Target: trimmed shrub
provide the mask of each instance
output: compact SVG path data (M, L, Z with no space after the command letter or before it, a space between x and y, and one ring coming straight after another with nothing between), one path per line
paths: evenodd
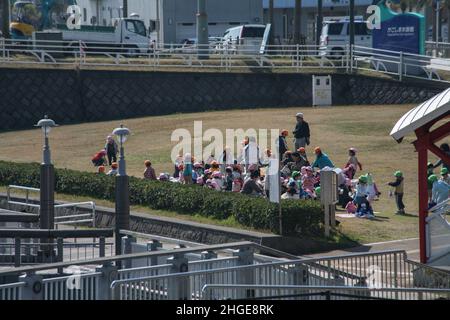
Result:
M130 204L148 206L153 209L160 209L173 211L183 214L198 214L220 220L227 219L233 216L241 225L257 229L269 230L275 233L279 233L279 208L277 204L271 203L266 199L247 196L242 194L219 192L193 185L183 185L175 183L154 181L148 181L134 177L130 177ZM78 196L85 196L100 199L115 201L115 178L107 176L65 169L55 169L55 192ZM303 235L320 234L323 223L323 211L320 204L316 201L282 200L283 234L288 235L299 234ZM8 185L12 184L39 188L40 182L40 164L23 164L0 161L0 185Z

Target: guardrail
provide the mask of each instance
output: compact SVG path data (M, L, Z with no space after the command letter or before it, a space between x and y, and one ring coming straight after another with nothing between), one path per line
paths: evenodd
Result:
M450 58L450 43L446 42L435 42L429 41L427 42L426 43L426 54L430 56L444 58Z
M253 264L249 265L248 261L238 259L237 266L225 267L208 270L190 271L167 274L116 280L111 283L111 293L117 299L129 300L142 299L183 299L243 299L255 297L255 292L250 290L240 291L237 295L231 291L224 290L220 295L204 297L202 289L206 284L222 284L232 286L241 284L250 285L304 285L309 287L320 286L370 287L383 288L427 288L450 289L450 273L411 262L406 259L405 252L398 251L380 253L360 254L314 259L305 259L271 263ZM390 290L391 295L386 297L385 292L377 298L404 299L409 297L399 295L400 291Z
M258 299L259 300L267 299L274 300L369 300L389 299L402 300L431 300L450 299L450 289L401 288L386 288L366 287L356 286L352 287L340 286L300 286L290 285L286 286L264 285L226 285L206 284L202 290L202 295L206 301L213 297L221 297L226 296L223 292L231 292L230 298L242 296L243 293L251 291L256 295L248 300Z
M433 263L450 254L450 223L447 219L447 216L450 212L450 199L437 205L430 210L430 215L426 219L427 257L429 263Z
M96 204L92 201L86 202L59 204L55 205L55 210L54 225L57 230L59 225L71 225L76 227L80 225L84 225L89 224L93 228L95 228L96 216ZM23 206L39 210L41 206L30 199L30 192L40 193L40 189L22 186L12 185L7 186L7 207L9 210L11 205ZM12 200L12 195L11 197L12 190L17 190L25 192L25 202L17 201ZM81 209L79 208L91 210L87 213L78 213L77 209ZM73 209L73 213L68 214L62 210Z
M96 204L92 200L88 202L84 202L63 204L55 205L55 227L57 230L59 225L80 225L90 224L92 228L96 228ZM58 214L58 209L65 209L68 208L74 208L74 214ZM81 207L83 207L91 210L91 212L83 214L78 214L76 209Z
M425 293L430 289L441 289L445 293L450 287L450 273L407 260L405 251L395 251L372 253L363 253L324 258L306 259L254 264L253 251L261 248L253 243L243 242L229 244L177 249L167 252L156 251L66 263L59 263L26 267L0 271L0 276L26 274L20 278L28 281L25 297L29 294L28 288L41 277L51 270L67 270L74 267L79 268L88 267L86 273L81 273L85 277L98 278L96 284L95 299L124 299L128 300L151 299L249 299L263 295L268 295L268 291L256 291L251 286L275 286L344 287L365 288L364 295L368 296L367 287L387 289L371 293L369 297L387 299L413 299L412 291ZM146 258L150 259L168 255L172 256L166 264L139 268L119 269L112 262ZM231 248L235 249L233 257L210 259L205 258L201 261L189 262L185 255L197 252L212 252ZM205 296L204 291L205 285L250 286L249 288L234 293L226 288L220 293ZM68 275L54 281L64 288L67 282L79 273ZM93 297L92 292L79 292L80 297ZM91 266L99 266L93 272ZM413 290L389 290L393 288ZM423 295L416 298L422 299Z
M95 273L81 274L74 273L74 275L43 280L43 290L44 300L98 300L99 294L99 280L102 276L102 272L93 272Z
M26 286L26 282L19 282L17 283L13 283L4 285L0 285L0 301L9 300L20 300L22 297L22 289Z
M113 237L113 230L108 229L70 230L55 230L11 229L0 229L0 239L13 239L13 243L0 243L1 258L0 263L9 265L13 264L15 267L19 267L23 264L33 264L53 262L72 261L77 261L91 259L98 257L104 257L113 253L113 243L107 243L105 237ZM99 238L98 245L95 240L93 243L86 242L76 243L64 242L64 239L76 239L79 238ZM51 242L54 241L36 243L26 242L22 242L23 238L32 239L56 239L56 243ZM44 259L38 252L45 250L53 253Z
M40 193L40 189L38 188L34 188L22 186L13 185L9 185L7 188L7 209L10 209L10 205L17 205L35 208L39 208L39 205L32 203L30 203L30 199L29 198L30 192L33 192ZM25 193L25 202L23 202L15 201L11 200L11 190L17 190L24 191Z
M208 70L229 72L234 71L270 70L284 72L293 72L316 71L331 72L340 71L350 73L357 71L367 71L394 76L401 80L408 77L433 81L449 82L445 76L450 70L450 60L439 54L421 55L357 46L345 45L343 49L338 51L316 45L275 45L267 46L261 51L259 47L233 44L227 45L188 46L169 44L159 44L144 51L136 49L143 44L92 43L79 41L56 41L8 40L2 39L0 43L0 63L22 65L58 65L69 68L98 67L126 68L143 70L190 69ZM436 44L433 46L447 48L449 44Z

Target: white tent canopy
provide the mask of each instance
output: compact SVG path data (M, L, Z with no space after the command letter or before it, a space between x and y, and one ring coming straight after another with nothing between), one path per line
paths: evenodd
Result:
M407 135L413 132L417 129L449 112L450 110L450 89L448 89L437 95L406 113L395 125L390 134L396 141L400 142Z

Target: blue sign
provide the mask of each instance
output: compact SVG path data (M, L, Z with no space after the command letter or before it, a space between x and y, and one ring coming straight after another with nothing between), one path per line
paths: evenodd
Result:
M381 29L377 29L373 30L373 47L379 49L394 51L399 51L416 54L421 54L420 35L420 31L421 25L419 17L410 15L398 15L386 21L381 21Z
M386 4L386 0L383 0L378 3L380 10L380 15L381 29L374 29L372 34L373 44L373 48L379 49L423 55L425 52L425 20L424 16L417 13L398 13L391 10Z

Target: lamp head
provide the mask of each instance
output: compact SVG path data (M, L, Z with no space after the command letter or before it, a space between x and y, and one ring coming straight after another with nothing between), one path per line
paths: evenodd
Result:
M122 125L118 128L114 129L112 133L116 136L117 136L120 144L124 144L127 140L127 139L130 134L130 130Z
M41 127L44 134L47 137L51 130L51 128L59 126L51 119L49 119L47 115L42 119L40 120L39 121L35 126L36 127Z

